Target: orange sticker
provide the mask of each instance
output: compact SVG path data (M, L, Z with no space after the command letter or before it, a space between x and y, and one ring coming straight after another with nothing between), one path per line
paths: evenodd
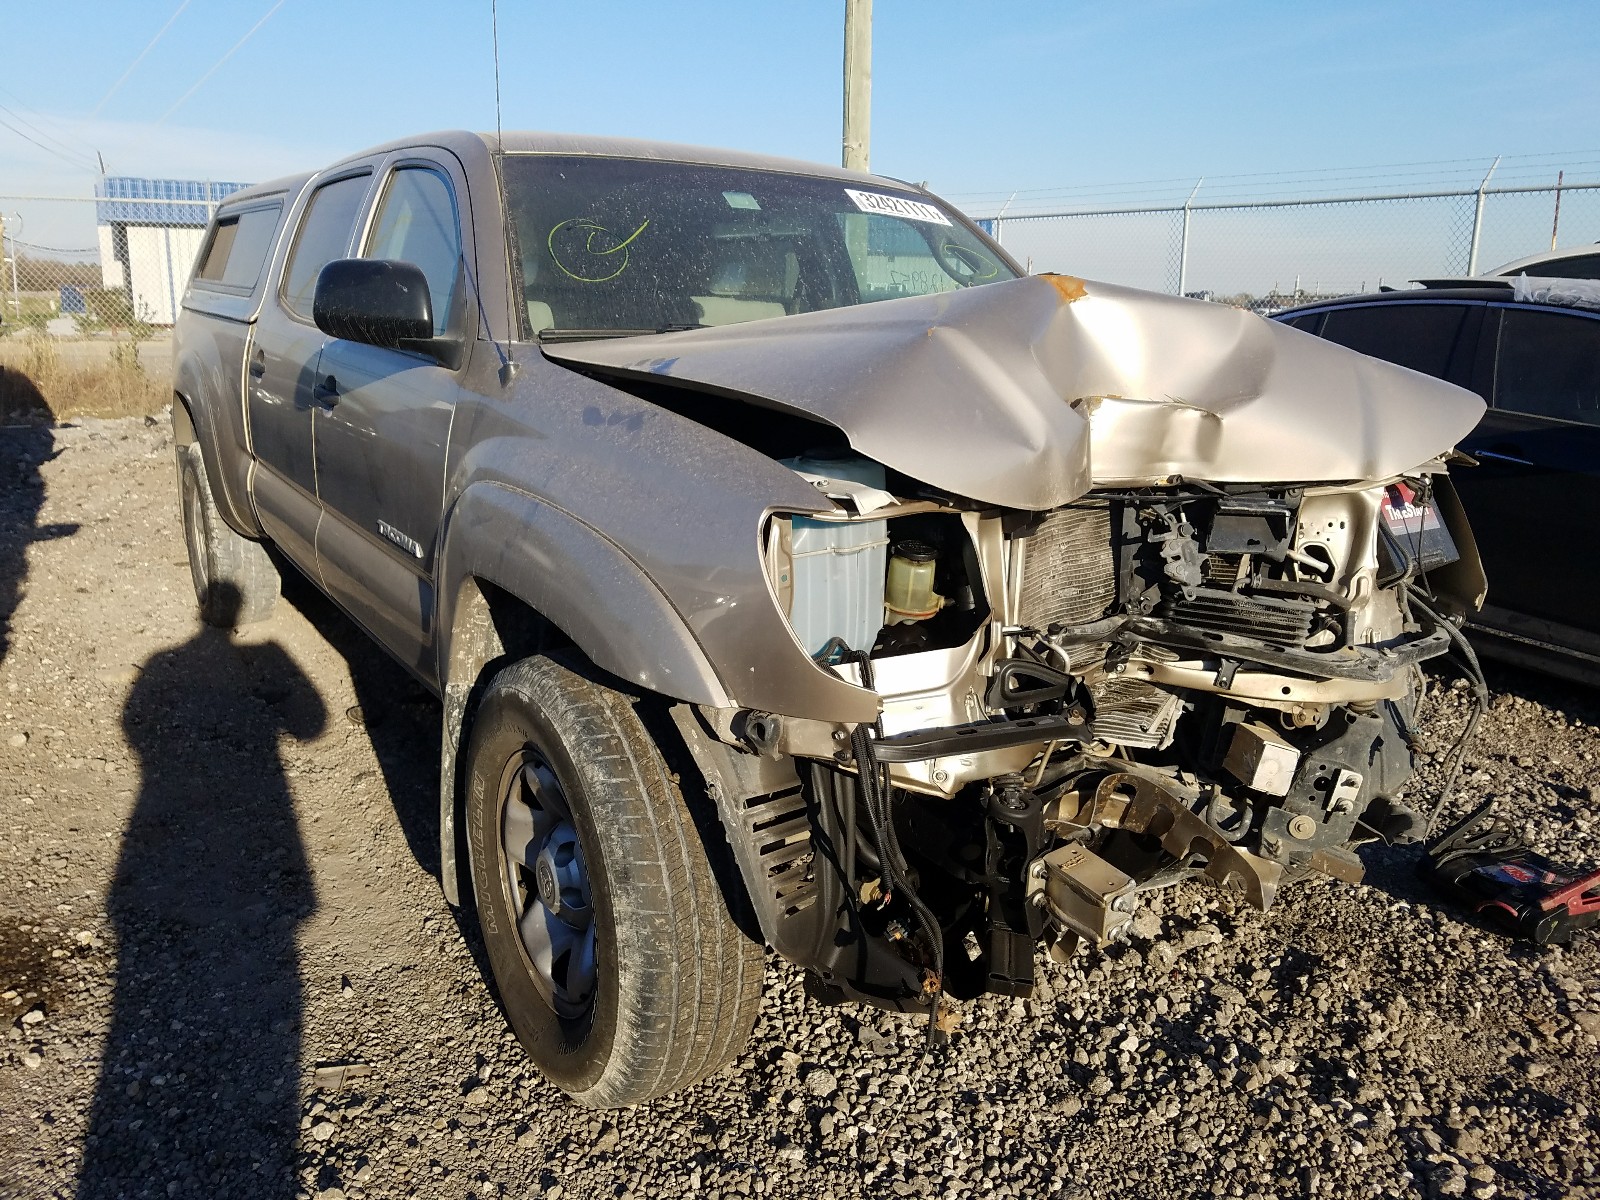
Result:
M1069 303L1084 297L1086 293L1084 282L1079 278L1067 275L1049 274L1043 274L1038 277L1050 284L1060 295L1064 303Z

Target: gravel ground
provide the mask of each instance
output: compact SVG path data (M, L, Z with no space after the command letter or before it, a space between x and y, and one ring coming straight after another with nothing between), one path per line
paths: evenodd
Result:
M1475 1196L1600 1197L1600 938L1544 953L1510 943L1433 904L1411 878L1412 851L1369 851L1367 885L1305 884L1262 915L1197 885L1160 896L1128 945L1044 969L1036 998L975 1002L943 1059L921 1065L921 1023L858 1008L823 1009L804 1001L796 972L773 961L757 1035L737 1064L694 1090L635 1110L602 1115L575 1108L528 1067L486 987L481 947L442 900L436 878L437 708L328 604L301 585L269 621L234 639L201 631L193 616L165 430L134 419L0 436L0 803L0 1197L759 1196ZM1470 757L1458 810L1496 793L1543 850L1600 859L1593 785L1600 773L1597 697L1532 675L1493 672L1494 706ZM1446 680L1435 684L1426 744L1442 750L1465 717L1464 696Z

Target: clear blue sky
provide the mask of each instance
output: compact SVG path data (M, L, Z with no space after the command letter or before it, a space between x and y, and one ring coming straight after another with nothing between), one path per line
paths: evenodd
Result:
M1081 205L1178 203L1204 175L1203 200L1476 185L1492 158L1506 154L1497 183L1600 180L1600 0L990 0L875 0L873 168L930 185L975 215L990 215L1015 192L1012 214ZM8 45L0 85L0 194L90 195L99 150L110 173L252 182L325 164L370 145L426 129L494 127L489 0L90 0L9 0L0 34ZM824 162L839 161L843 0L500 0L504 126L623 135L740 148ZM1463 211L1400 211L1303 210L1294 222L1198 220L1189 286L1228 291L1307 282L1340 287L1461 269L1471 204ZM1170 218L1018 224L1006 243L1032 265L1161 288L1176 277ZM1548 245L1548 197L1499 201L1484 229L1484 267ZM77 248L94 242L89 206L0 203L35 244ZM1600 191L1573 194L1563 213L1562 244L1600 238Z
M1321 0L1120 0L1116 3L876 0L873 167L983 204L976 193L1082 185L1559 152L1600 159L1600 5L1593 0ZM75 3L10 0L1 36L9 45L0 84L0 118L73 157L74 167L0 126L0 193L89 187L89 149L100 149L113 173L254 179L309 166L400 134L444 127L492 128L494 117L488 0L354 2L289 0L175 112L171 106L272 7L272 0L193 0L97 115L103 96L178 6L178 0ZM585 0L581 3L501 0L502 90L506 126L621 134L752 149L822 161L838 160L843 0Z

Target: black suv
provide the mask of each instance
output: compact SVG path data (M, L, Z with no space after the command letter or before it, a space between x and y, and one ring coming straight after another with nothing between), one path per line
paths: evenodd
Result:
M1509 278L1502 287L1441 287L1363 295L1286 310L1274 319L1357 351L1470 388L1491 406L1462 447L1479 465L1451 473L1472 523L1490 587L1487 605L1472 627L1481 651L1588 682L1600 680L1600 612L1593 601L1600 568L1583 548L1600 523L1600 308L1516 300Z

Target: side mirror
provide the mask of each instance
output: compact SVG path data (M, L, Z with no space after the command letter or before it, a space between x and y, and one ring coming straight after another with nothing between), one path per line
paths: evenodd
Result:
M313 298L313 319L318 328L332 337L388 348L401 348L403 342L432 341L434 333L431 301L427 281L421 269L409 262L369 259L346 259L327 262L319 274Z

